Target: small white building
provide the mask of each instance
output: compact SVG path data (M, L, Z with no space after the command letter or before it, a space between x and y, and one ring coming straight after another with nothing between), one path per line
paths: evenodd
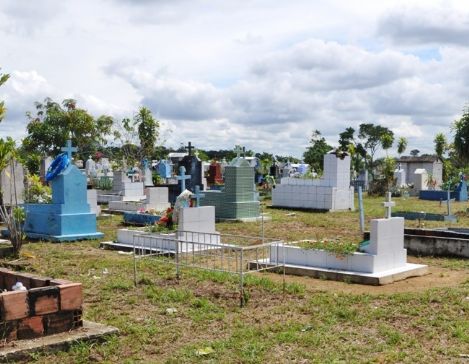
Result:
M405 171L404 173L406 177L405 184L412 184L417 187L418 183L419 173L414 173L418 170L425 169L427 173L436 183L436 188L439 189L443 182L443 164L437 156L432 156L405 156L401 157L398 161L398 166Z

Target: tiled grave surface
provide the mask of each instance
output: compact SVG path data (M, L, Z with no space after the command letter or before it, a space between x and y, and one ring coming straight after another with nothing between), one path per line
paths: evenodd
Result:
M285 177L281 179L281 183L272 190L272 205L276 207L301 208L311 209L328 210L332 211L354 209L354 192L353 187L350 187L350 157L339 158L334 154L326 154L324 157L324 174L322 178L318 179L308 179Z

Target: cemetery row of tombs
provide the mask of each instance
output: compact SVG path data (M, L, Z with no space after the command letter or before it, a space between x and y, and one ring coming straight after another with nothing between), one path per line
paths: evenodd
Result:
M469 256L469 247L464 231L441 231L442 235L423 233L434 240L425 241L404 227L404 218L412 218L411 214L392 213L393 203L390 192L383 204L386 212L383 218L370 220L370 230L353 250L341 251L331 249L313 239L289 242L258 236L245 243L246 237L225 236L216 230L216 221L254 222L263 226L266 217L261 207L255 159L242 156L242 148L236 147L237 156L231 161L205 163L200 161L189 144L188 153L170 156L167 160L143 162L140 167L112 170L106 157L96 162L90 157L85 163L72 160L75 150L69 140L61 155L54 159L45 159L41 168L41 183L51 186L51 197L24 202L23 170L19 164L15 164L13 173L2 174L3 202L16 200L24 209L23 233L29 238L56 242L95 239L103 240L103 234L97 230L98 214L121 214L127 227L118 229L116 241L104 244L115 249L128 249L134 252L134 259L150 255L162 255L178 264L239 274L271 269L291 274L345 280L357 283L379 285L426 274L429 267L407 262L407 250L420 254ZM54 280L2 271L0 282L4 291L0 310L7 325L2 332L4 338L11 340L48 335L82 326L82 289L79 283ZM267 181L271 189L272 207L326 212L355 210L355 196L358 191L359 213L363 220L362 189L366 189L366 180L351 180L349 155L332 153L324 155L324 171L320 178L312 175L305 164L273 164ZM456 191L438 191L427 183L430 171L433 179L441 179L441 166L434 160L404 159L395 172L398 185L414 184L413 193L421 197L448 201L448 213L442 219L451 219L450 199L467 200L467 186L462 178ZM418 212L414 218L425 219ZM2 233L8 237L8 231Z

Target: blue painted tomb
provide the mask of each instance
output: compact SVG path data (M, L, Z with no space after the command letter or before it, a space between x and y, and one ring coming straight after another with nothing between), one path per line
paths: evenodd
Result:
M24 232L27 237L34 239L39 239L55 241L66 241L101 238L105 235L96 231L96 214L91 212L90 207L87 201L87 179L73 163L68 163L68 165L51 180L52 194L52 204L25 204L24 207L26 215L26 219L24 225ZM71 160L71 152L76 151L76 147L72 149L70 139L67 143L67 147L61 149L67 152L69 161Z

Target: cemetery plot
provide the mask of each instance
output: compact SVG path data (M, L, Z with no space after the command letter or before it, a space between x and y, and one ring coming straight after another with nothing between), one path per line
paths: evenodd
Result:
M284 247L283 241L247 236L213 234L187 231L179 231L174 238L162 236L158 237L142 234L133 236L134 278L134 284L137 285L138 279L138 260L154 256L160 257L164 261L175 265L175 273L178 279L182 268L194 268L217 272L233 274L239 277L240 305L244 306L244 280L246 274L270 270L278 270L285 266L284 258L279 258L279 250ZM264 263L267 257L271 257L268 265Z

